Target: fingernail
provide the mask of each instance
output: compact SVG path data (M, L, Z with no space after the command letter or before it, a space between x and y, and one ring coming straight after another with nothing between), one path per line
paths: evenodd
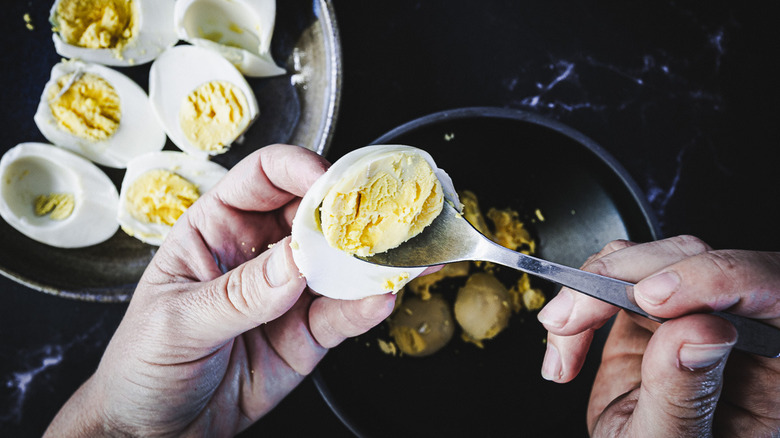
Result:
M568 320L573 308L573 297L571 291L567 289L562 289L537 315L537 319L544 325L548 327L559 328L563 327Z
M275 245L270 250L271 253L264 266L264 273L267 283L272 287L277 287L287 283L290 279L290 275L287 258L286 250L284 245Z
M550 381L557 381L561 379L562 375L562 365L559 352L555 346L548 342L547 344L547 348L543 362L541 373L543 378Z
M663 304L676 292L680 284L680 278L676 272L668 271L656 275L641 281L635 286L634 291L635 295L641 296L646 302L657 305Z
M683 344L678 353L678 358L680 366L692 371L710 367L723 360L729 353L735 343L727 343L723 344Z

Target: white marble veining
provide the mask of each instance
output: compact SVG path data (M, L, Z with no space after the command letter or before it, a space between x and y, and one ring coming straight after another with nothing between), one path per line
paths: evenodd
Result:
M45 345L35 350L26 352L28 359L26 362L30 363L30 367L23 370L13 372L11 375L6 377L4 386L10 391L10 405L8 411L0 413L0 422L21 422L24 403L31 383L40 375L52 367L60 364L63 358L64 347L57 345Z
M57 377L57 367L69 358L69 354L77 347L85 348L102 351L105 347L105 342L100 335L105 329L105 318L100 318L89 329L72 339L62 344L49 343L17 352L18 357L15 363L23 364L23 368L0 377L4 387L8 393L6 397L8 406L5 412L0 412L0 426L5 423L16 424L22 421L25 402L29 394Z

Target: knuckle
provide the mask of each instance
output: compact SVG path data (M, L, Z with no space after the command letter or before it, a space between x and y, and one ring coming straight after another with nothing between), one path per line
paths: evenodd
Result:
M623 239L618 239L610 242L605 246L603 251L614 252L634 245L633 243L627 240Z
M224 289L220 292L226 297L226 300L232 310L240 314L245 317L252 318L256 312L255 309L259 309L263 306L259 301L260 299L259 294L254 294L248 293L253 287L247 287L248 283L254 281L251 277L246 278L244 266L239 266L230 273L227 277L227 281L220 286Z
M605 276L619 276L614 265L611 258L599 258L589 262L583 269L589 272Z
M665 240L672 245L682 254L686 256L692 256L704 253L711 250L711 247L698 237L690 235L678 235Z
M585 261L582 266L583 268L591 264L595 261L603 257L612 253L629 247L635 245L634 243L623 239L619 239L608 242L600 251L589 256Z
M740 278L740 261L735 257L733 253L726 251L712 251L702 255L702 257L709 266L708 274L714 284L736 284Z

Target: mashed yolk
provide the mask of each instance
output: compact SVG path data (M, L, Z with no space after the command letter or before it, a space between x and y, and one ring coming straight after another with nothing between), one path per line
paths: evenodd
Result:
M419 331L409 327L401 326L399 327L394 327L390 333L401 351L410 355L416 355L424 351L427 347L425 339Z
M53 194L39 195L35 200L34 207L35 215L40 216L48 215L53 220L63 220L69 217L73 212L75 205L75 200L74 195L66 193L51 193Z
M127 191L128 210L132 216L141 221L172 226L178 219L199 197L199 191L195 185L175 173L165 170L158 169L146 172L134 181Z
M114 49L121 50L134 36L136 23L132 0L62 0L58 5L56 11L56 29L66 43L92 49Z
M482 214L476 194L470 191L466 190L460 193L460 200L463 206L463 217L479 231L486 236L492 239L494 238Z
M229 82L219 81L212 81L202 85L190 93L185 99L181 107L179 115L180 126L185 136L196 147L207 152L224 152L227 148L248 126L249 121L247 100L242 91Z
M443 194L441 185L427 161L417 154L399 152L374 161L364 169L359 169L333 186L324 198L320 210L320 221L322 232L330 245L353 255L368 256L394 248L419 233L437 217L443 206Z
M499 210L491 207L487 214L488 218L495 224L494 241L499 244L511 250L518 250L527 254L535 252L535 244L529 233L525 228L523 223L519 219L519 213L510 209Z
M60 128L82 139L93 141L100 141L111 137L118 129L121 116L121 109L119 96L113 86L99 76L91 73L73 73L60 77L49 90L47 96L50 109Z

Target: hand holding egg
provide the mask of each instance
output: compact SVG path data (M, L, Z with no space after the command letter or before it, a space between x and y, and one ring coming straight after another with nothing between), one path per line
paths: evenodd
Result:
M79 428L88 435L114 432L115 425L134 425L134 432L145 437L161 430L176 436L190 433L235 435L270 410L312 370L327 351L347 337L362 334L386 318L393 309L394 296L387 294L354 301L335 300L310 293L293 259L288 236L300 199L329 166L323 158L299 146L274 145L262 148L237 164L212 190L203 194L182 216L156 254L142 278L124 318L107 348L97 371L62 409L49 428L50 435L65 436Z

